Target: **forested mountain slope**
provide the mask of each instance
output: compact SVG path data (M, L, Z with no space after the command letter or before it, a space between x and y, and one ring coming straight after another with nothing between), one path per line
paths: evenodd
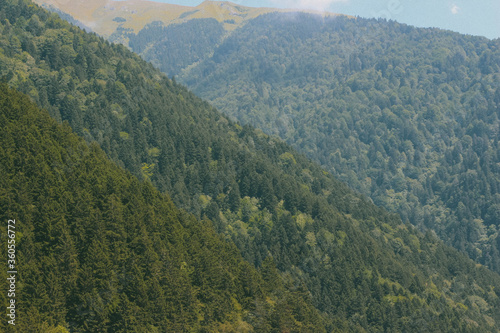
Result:
M324 19L310 15L269 14L253 20L224 40L211 57L178 76L190 88L225 113L280 137L321 164L353 188L371 197L375 203L399 214L417 226L435 230L442 239L481 263L500 272L500 154L499 136L500 96L500 40L492 40L433 29L418 29L393 22L338 17Z
M0 75L12 86L26 93L58 120L65 120L89 142L97 142L109 157L139 177L149 180L162 191L168 191L176 204L198 216L210 218L219 232L236 244L244 258L257 267L272 267L268 257L273 259L286 286L306 303L308 294L314 306L321 311L329 331L334 328L344 331L398 331L485 332L498 331L500 324L500 277L438 241L430 232L424 235L350 190L321 168L278 140L248 126L242 127L230 121L206 103L119 45L112 45L94 35L84 33L26 1L0 2ZM303 331L317 331L314 327L301 323L313 318L314 312L300 313L291 321L290 308L278 306L285 314L272 316L275 325L292 326ZM269 290L279 290L280 281L274 281ZM218 304L209 309L217 312Z
M371 197L375 203L400 214L404 220L420 227L433 229L444 240L477 261L500 272L500 193L498 129L499 91L499 42L435 29L418 29L396 23L341 16L324 18L305 14L289 14L269 14L244 22L249 24L228 34L227 27L215 14L170 25L150 24L138 32L118 28L110 39L122 42L169 75L176 75L200 96L209 100L222 111L244 123L248 123L280 137L321 164L355 189Z
M66 328L71 332L117 332L258 331L262 332L304 329L309 332L325 332L323 322L310 303L310 297L302 292L287 292L272 262L268 260L261 268L262 275L251 265L243 260L236 247L219 237L209 223L197 221L194 217L178 210L168 196L160 194L149 182L142 182L109 161L96 144L89 146L66 126L60 126L45 112L40 111L27 97L9 89L2 83L0 90L0 216L3 221L15 219L18 282L16 291L17 317L15 327L2 320L0 326L4 332L46 332L58 326ZM2 292L2 306L6 306L6 294ZM7 262L6 251L2 251L3 262ZM1 270L2 281L6 281L5 270ZM6 227L2 224L2 235L6 234Z
M187 23L181 24L173 24L166 27L162 24L150 24L136 34L130 33L117 33L109 38L113 41L121 41L128 38L128 45L130 49L171 77L178 74L184 69L194 64L211 56L226 34L223 24L212 18L192 20Z
M118 1L110 0L88 0L84 1L76 0L35 0L35 2L52 11L57 13L64 19L89 31L91 25L93 31L111 41L123 44L170 76L179 74L182 70L191 65L210 56L223 39L234 30L244 25L249 21L263 14L275 12L292 12L297 10L291 9L263 8L248 7L226 1L204 1L195 7L185 6L149 1L123 0ZM319 13L309 10L302 10L324 16L332 16L337 15L332 13Z
M165 27L174 24L180 24L193 19L213 19L220 23L224 30L231 31L245 24L250 20L264 14L272 12L286 12L297 11L292 9L287 9L246 7L243 2L238 4L227 1L216 1L210 0L202 1L198 6L188 6L155 1L129 0L35 0L34 2L50 10L56 10L70 15L100 35L107 38L121 35L126 42L125 32L136 34L150 24L160 24ZM330 13L322 13L322 15L335 15ZM309 10L304 10L304 12L316 12Z

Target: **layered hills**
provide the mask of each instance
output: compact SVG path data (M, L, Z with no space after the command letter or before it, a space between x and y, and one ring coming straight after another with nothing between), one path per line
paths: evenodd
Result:
M360 192L372 198L375 203L400 214L403 219L421 228L434 230L442 239L481 263L500 272L500 157L499 153L500 67L500 41L433 29L418 29L393 22L338 17L326 19L304 14L297 16L270 14L255 19L223 41L210 57L181 73L178 78L200 96L207 99L222 111L245 123L252 124L270 134L278 135Z
M108 38L118 31L126 31L137 33L150 23L160 23L164 26L182 23L194 19L204 19L211 18L222 24L225 29L230 31L245 24L247 21L266 13L275 12L289 12L294 11L289 9L263 8L248 7L225 1L204 1L199 5L195 7L140 0L89 0L37 0L35 2L49 9L55 8L73 17L101 35Z
M431 232L422 233L348 188L319 166L283 142L249 126L242 127L123 47L83 32L27 1L0 2L0 76L12 87L24 93L63 125L63 129L11 91L4 92L2 147L5 157L2 199L2 210L17 217L31 228L24 237L39 245L18 249L27 258L42 258L58 277L67 270L59 261L63 253L74 254L76 268L69 273L75 284L70 291L42 279L44 266L25 259L24 303L31 316L53 327L61 325L71 331L98 330L117 331L145 323L161 329L177 324L180 330L304 331L399 331L488 332L500 330L500 276L440 242ZM178 282L197 297L189 298L190 292L178 294L160 277L179 272ZM205 223L178 211L166 196L158 193L149 183L171 196L175 206L185 209ZM142 183L106 160L100 149L115 163L146 183ZM51 295L59 295L57 307L44 305ZM89 149L69 131L68 125L91 145ZM73 243L74 251L59 250L59 242ZM119 253L130 253L138 257L121 263ZM175 269L170 274L161 269L171 262ZM230 243L221 242L210 225ZM15 141L16 130L27 139ZM28 119L20 115L31 109Z
M97 33L110 41L124 44L170 76L176 75L183 69L211 55L218 44L234 30L244 25L251 20L263 14L277 12L295 12L293 9L259 8L249 7L225 1L205 1L195 7L140 0L101 1L57 0L39 0L34 1L47 9L57 13L64 19L78 26ZM335 14L310 10L303 10L302 12L315 13L322 16L335 16ZM187 30L183 23L190 22Z
M423 230L433 229L440 238L482 264L500 272L500 179L498 138L500 99L500 41L434 29L419 29L399 23L338 16L326 17L302 13L268 13L247 21L240 28L229 32L214 16L166 26L152 23L136 33L122 31L115 34L116 40L126 38L126 45L169 75L176 75L177 79L232 118L261 129L268 134L278 136L319 163L351 187Z
M311 305L310 297L303 292L288 292L271 259L261 265L260 272L242 258L235 246L217 235L210 223L198 221L191 215L177 209L167 195L161 194L148 182L142 182L110 161L96 144L88 145L73 133L68 125L61 126L44 111L39 110L27 97L1 84L0 89L0 168L2 175L0 182L0 208L2 221L15 220L17 263L18 276L15 300L17 305L15 325L2 321L0 327L5 332L87 332L246 331L270 332L307 327L308 331L324 332L324 324L318 312ZM2 293L1 306L7 307L6 293ZM6 251L2 251L3 262L7 262ZM1 271L2 280L6 282L5 270ZM6 234L6 228L2 225L2 234Z

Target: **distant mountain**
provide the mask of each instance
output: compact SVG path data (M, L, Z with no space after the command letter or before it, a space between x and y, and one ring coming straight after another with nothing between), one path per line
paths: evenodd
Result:
M397 23L341 16L325 17L303 13L269 13L247 21L238 29L229 31L213 17L193 20L167 26L151 24L137 33L123 33L127 38L126 45L167 74L173 76L222 111L243 123L258 127L268 134L277 135L319 163L353 188L423 230L430 228L442 239L480 263L500 272L500 158L499 152L500 66L500 41L434 29L419 29Z
M88 26L84 24L70 15L51 5L42 4L42 8L43 7L48 10L56 13L64 20L88 32L92 32L92 29Z
M196 331L200 324L214 331L250 330L265 332L298 331L309 332L334 331L372 332L395 331L483 332L499 331L500 326L500 276L444 245L429 232L423 234L349 189L320 167L279 140L249 126L240 126L120 45L114 45L92 34L87 34L28 2L0 2L0 77L11 86L25 93L59 121L70 125L76 133L92 144L90 151L102 157L96 143L116 162L147 183L119 181L125 174L114 167L120 179L115 179L102 165L104 159L83 154L66 140L53 121L43 133L54 136L52 140L37 140L36 115L26 121L0 122L9 129L2 132L6 144L0 145L0 152L6 155L6 192L0 195L3 208L11 203L40 200L41 213L30 220L39 232L33 233L43 250L63 240L58 233L70 220L90 228L74 231L75 235L95 240L94 246L83 249L94 255L78 259L91 267L74 273L81 283L70 295L76 298L74 312L66 312L62 303L42 303L53 295L64 295L66 289L51 285L42 290L43 281L29 280L24 285L34 288L23 291L31 297L32 318L40 318L53 326L77 321L93 325L91 331L116 329L111 325L138 325L142 322L164 329L161 305L180 319L178 328ZM223 257L226 252L218 248L216 239L162 229L163 206L168 204L173 210L165 215L175 217L175 208L148 184L148 180L161 191L171 193L173 202L211 224L226 240L234 243L243 257L259 270L270 298L261 304L254 296L259 280L250 280L254 270L234 256ZM193 300L187 292L181 294L194 313L173 301L167 283L163 292L154 281L162 276L158 268L170 262L192 282L198 299ZM131 292L117 301L114 281L137 271L137 283L128 283ZM112 251L114 258L96 260L100 265L94 269L92 257L114 238L125 247ZM113 273L102 268L120 264L120 253L138 253L137 259ZM77 156L84 167L73 172L63 149ZM150 241L164 237L173 244L164 251L154 251L162 242ZM194 248L186 253L185 266L177 246L192 244ZM158 258L154 266L135 269L133 265L143 265L143 259ZM84 283L88 278L109 283L94 288ZM41 143L61 140L60 148L38 147ZM186 217L187 221L209 233L210 227ZM86 236L93 226L104 239ZM25 209L13 206L23 217L37 207ZM27 170L16 165L24 156L28 157ZM137 238L123 239L120 227ZM22 134L26 139L15 141L15 130ZM231 267L248 267L237 275ZM14 103L2 103L8 114ZM115 313L129 313L125 322ZM198 244L207 250L197 256ZM73 197L82 187L87 194ZM54 203L62 199L70 201L59 206ZM228 271L216 268L226 262ZM76 181L65 184L66 176ZM92 214L81 215L88 207ZM35 255L46 255L35 248ZM89 177L77 178L80 172ZM36 266L27 264L24 271ZM57 187L62 183L66 192Z
M78 0L34 0L39 4L48 9L57 13L64 19L78 26L85 27L95 32L111 41L124 44L170 76L179 74L181 70L211 55L219 43L234 30L244 25L251 20L263 14L274 12L293 12L294 10L286 9L246 7L225 1L205 1L196 7L184 6L148 1L130 0L123 1L101 0L82 1ZM319 13L324 16L335 16L331 13ZM313 13L316 11L303 11Z
M63 12L68 14L90 27L97 33L108 38L118 31L123 30L137 33L150 23L160 23L165 26L187 22L192 19L200 19L213 18L223 25L225 30L230 31L244 25L247 21L266 13L275 12L289 12L293 10L284 9L248 7L225 1L212 1L208 0L195 7L170 4L158 2L137 0L36 0L35 2L46 7L56 8Z
M500 86L500 39L493 40L434 29L419 29L393 22L338 17L326 18L305 14L268 14L253 20L224 40L209 57L180 71L178 79L222 111L244 123L252 124L270 134L277 135L322 165L353 188L371 197L375 203L400 214L404 220L425 229L435 230L439 237L479 262L500 272ZM187 22L185 29L197 29L196 22Z

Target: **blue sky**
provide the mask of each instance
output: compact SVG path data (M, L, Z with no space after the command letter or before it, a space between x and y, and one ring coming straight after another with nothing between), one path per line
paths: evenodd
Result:
M246 6L257 7L302 8L308 8L364 17L381 17L420 27L437 27L451 30L466 34L485 36L489 38L500 38L500 0L422 0L418 1L402 0L233 0L232 2ZM155 1L192 6L197 6L203 0L153 0Z

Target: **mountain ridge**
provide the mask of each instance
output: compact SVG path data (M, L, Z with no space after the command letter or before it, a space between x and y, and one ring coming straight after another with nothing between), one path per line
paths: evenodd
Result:
M360 19L356 21L342 18L326 21L304 14L299 21L291 23L284 15L268 14L259 17L222 42L209 57L180 72L178 79L220 109L244 123L250 123L270 134L277 135L314 159L358 191L372 198L375 203L399 214L422 229L433 228L441 238L480 262L500 271L499 209L498 128L500 92L499 80L499 41L435 29L421 29L394 22ZM308 28L298 32L298 25Z
M376 206L283 142L249 126L244 126L232 121L182 86L160 72L121 45L112 44L93 34L87 34L27 1L0 3L0 64L0 76L11 86L23 92L60 122L66 122L91 145L99 145L113 161L139 178L152 183L163 192L169 192L176 205L203 219L209 219L218 232L236 245L241 255L256 268L266 266L266 258L271 257L285 282L311 301L327 324L328 330L363 332L421 330L448 332L488 332L497 330L500 322L500 276L482 267L438 240L430 232L423 234L390 213ZM288 315L294 307L284 306L271 319L275 327L295 325ZM98 182L97 193L117 190ZM44 218L36 220L54 230L52 220ZM204 310L219 313L228 302ZM204 282L202 274L187 271L194 278ZM39 169L49 172L60 170L56 166ZM270 280L270 289L279 288ZM308 325L303 330L318 331ZM92 172L94 180L100 172ZM141 248L141 241L132 243ZM112 216L113 210L104 209Z
M290 292L278 275L272 261L268 259L259 272L243 259L235 246L216 234L208 221L200 221L177 209L167 195L161 194L148 182L142 182L111 162L96 144L88 145L74 134L68 126L57 124L47 113L36 108L28 97L8 88L2 83L0 87L0 128L2 184L0 191L1 217L16 220L15 248L18 255L17 321L15 327L10 327L8 332L24 332L38 330L45 332L136 331L145 328L149 331L232 331L241 329L265 332L269 329L296 329L302 325L325 333L321 318L311 305L307 296L300 292ZM277 306L296 312L290 316L279 311ZM2 295L0 302L6 306L6 296ZM285 326L277 321L294 322ZM3 320L0 329L9 326ZM274 283L273 292L267 283ZM252 303L260 304L258 310Z
M104 37L109 37L118 30L123 29L130 32L137 33L147 25L156 22L160 22L165 26L182 23L192 19L213 18L223 24L225 31L231 31L243 25L249 20L266 13L275 12L303 12L320 13L324 15L338 15L331 13L326 13L310 10L284 9L261 7L247 7L227 1L214 1L206 0L195 7L141 0L102 0L35 0L35 2L48 8L52 6L72 16L79 21L88 26L95 32Z

